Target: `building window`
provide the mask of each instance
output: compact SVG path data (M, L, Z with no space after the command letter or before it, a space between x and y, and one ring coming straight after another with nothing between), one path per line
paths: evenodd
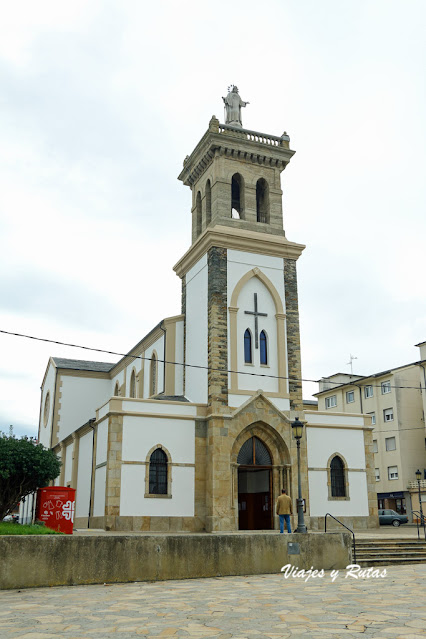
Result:
M120 393L120 391L119 382L117 381L115 385L114 392L114 396L118 397Z
M325 407L326 409L334 407L338 406L337 405L337 399L336 395L332 395L334 396L326 397L325 400Z
M364 388L364 394L365 398L368 398L373 397L373 386L371 385L366 385Z
M385 409L383 412L383 417L385 422L388 422L393 421L394 418L393 413L393 408L388 408L390 409Z
M251 465L255 465L268 466L272 465L272 459L268 449L260 439L254 436L247 440L241 447L237 459L237 463L244 466Z
M395 437L389 437L391 438L386 438L385 441L386 451L391 451L396 450L396 441Z
M392 467L388 467L388 479L390 480L394 480L398 479L398 467L396 466L390 466Z
M232 177L231 188L231 217L234 219L244 219L244 212L243 208L244 196L244 184L242 176L237 173Z
M260 364L263 365L267 365L268 363L267 341L267 337L265 331L262 330L260 334Z
M257 222L269 223L269 188L268 184L264 178L260 178L257 182L256 187L256 195L257 217Z
M198 191L196 198L196 235L197 237L201 234L202 230L202 206L201 193Z
M208 226L211 222L211 185L210 180L207 180L205 192L206 212L206 226Z
M252 363L252 338L251 331L247 328L244 334L244 357L245 363Z
M346 497L345 483L345 479L344 466L343 462L340 457L336 456L332 459L330 464L331 484L331 497Z
M136 398L136 374L134 369L131 374L130 383L130 397L132 398Z
M374 412L370 413L366 413L371 417L371 424L374 425L376 424L376 417Z
M156 395L157 393L157 358L155 353L153 353L151 358L150 369L150 396Z
M382 394L386 394L391 392L391 385L390 381L386 381L381 383L381 392Z
M375 468L375 477L376 481L380 481L380 470L379 468Z
M373 440L373 453L377 453L378 451L378 444L377 440Z
M349 403L353 403L355 400L354 395L354 391L350 391L346 392L346 402Z
M151 455L149 465L149 494L167 494L167 475L168 471L167 464L167 457L165 453L161 448L157 448Z

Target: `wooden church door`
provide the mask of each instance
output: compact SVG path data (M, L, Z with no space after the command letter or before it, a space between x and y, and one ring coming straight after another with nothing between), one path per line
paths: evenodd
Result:
M238 496L239 530L268 530L273 528L272 479L272 462L270 454L263 442L256 437L252 437L244 443L241 448L237 460L238 466Z

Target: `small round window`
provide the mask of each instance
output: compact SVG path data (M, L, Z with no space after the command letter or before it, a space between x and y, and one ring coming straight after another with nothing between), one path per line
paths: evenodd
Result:
M50 406L50 392L48 392L45 399L44 410L43 420L44 422L44 427L46 427L48 422Z

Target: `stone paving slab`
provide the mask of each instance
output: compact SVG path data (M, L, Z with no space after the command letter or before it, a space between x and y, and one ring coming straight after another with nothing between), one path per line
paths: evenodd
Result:
M388 566L386 577L354 579L343 570L337 575L326 572L322 578L284 577L283 573L270 575L229 577L189 580L0 591L0 639L96 639L114 637L126 639L182 637L197 639L211 638L224 639L281 639L289 637L323 638L327 637L346 638L417 639L426 638L426 565Z

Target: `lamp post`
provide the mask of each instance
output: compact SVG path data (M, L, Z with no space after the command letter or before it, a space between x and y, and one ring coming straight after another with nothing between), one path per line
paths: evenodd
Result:
M297 503L298 523L295 533L307 533L307 529L305 525L304 519L303 506L303 501L301 491L301 484L300 461L300 439L302 438L303 430L303 423L299 421L299 417L296 417L294 422L291 424L293 435L296 440L297 444L297 454L298 476L298 496Z
M423 527L425 530L425 523L423 515L422 505L421 498L421 492L420 483L422 476L422 472L418 469L415 474L418 484L419 507L420 513L420 523ZM425 532L425 538L426 536L426 530Z

